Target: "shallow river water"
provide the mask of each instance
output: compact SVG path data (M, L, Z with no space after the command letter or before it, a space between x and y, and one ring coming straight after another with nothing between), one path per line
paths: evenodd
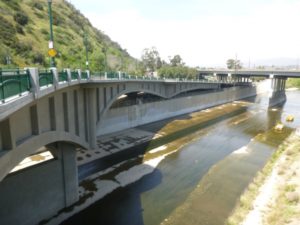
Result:
M259 169L261 169L273 152L295 128L300 126L300 112L299 91L287 92L287 102L281 107L268 108L268 96L262 96L249 100L246 111L213 124L203 129L196 138L192 138L178 151L167 156L157 167L153 172L127 187L117 189L113 192L86 209L67 220L62 224L115 225L156 225L160 224L197 225L222 225L233 209L240 196ZM275 124L281 121L285 126L283 132L278 133L273 129ZM291 123L286 122L285 117L290 114L295 115L295 121ZM144 129L152 130L151 126L145 126Z

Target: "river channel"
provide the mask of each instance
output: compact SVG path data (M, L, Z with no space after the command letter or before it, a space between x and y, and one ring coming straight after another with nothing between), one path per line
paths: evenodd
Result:
M119 188L84 210L62 223L64 225L156 225L162 224L183 225L222 225L230 214L240 196L256 174L264 165L274 151L294 129L300 126L300 91L287 91L287 102L282 106L268 108L268 96L259 96L254 99L245 100L245 110L240 112L236 115L231 115L202 128L192 134L190 138L186 138L184 145L179 150L168 155L158 164L154 171L128 186ZM143 126L140 128L153 132L161 122ZM282 132L275 132L274 127L278 122L282 122L285 126ZM290 114L295 115L295 121L291 123L286 122L285 117ZM173 121L168 120L165 126Z

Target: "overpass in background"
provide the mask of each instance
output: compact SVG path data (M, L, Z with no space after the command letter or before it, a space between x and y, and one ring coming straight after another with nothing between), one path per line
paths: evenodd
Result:
M235 77L233 76L244 77L260 77L271 78L275 77L290 78L300 78L300 71L294 71L290 70L286 71L280 70L198 70L199 74L202 75L213 75L217 76L219 75L230 76Z
M220 82L249 82L251 79L256 77L261 78L271 79L271 85L273 92L273 99L279 98L285 98L284 89L285 91L286 80L289 78L300 78L300 71L295 71L287 70L289 71L277 70L199 70L199 76L214 76Z

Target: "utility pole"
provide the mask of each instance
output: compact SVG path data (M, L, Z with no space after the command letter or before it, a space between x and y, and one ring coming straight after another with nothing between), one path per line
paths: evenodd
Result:
M55 49L54 48L53 28L53 24L52 9L52 0L48 0L48 12L49 16L50 30L50 35L49 48L48 53L50 57L50 67L55 67L55 57L57 53Z

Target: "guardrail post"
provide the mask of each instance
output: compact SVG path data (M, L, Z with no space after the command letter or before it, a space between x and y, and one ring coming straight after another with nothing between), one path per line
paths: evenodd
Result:
M57 68L53 67L49 69L51 70L49 71L52 71L53 77L53 84L55 89L57 89L59 85L58 71Z
M68 67L68 69L66 69L67 75L67 81L69 84L70 86L71 80L71 71Z
M122 77L121 71L118 71L118 79L120 80Z
M104 79L107 80L107 72L105 72L104 75Z
M30 76L31 88L31 92L32 92L35 99L37 99L38 98L40 93L39 78L39 73L38 68L28 68Z
M90 80L91 79L90 72L89 70L86 70L87 76L87 80Z
M77 69L78 76L78 80L80 83L81 79L81 69Z

